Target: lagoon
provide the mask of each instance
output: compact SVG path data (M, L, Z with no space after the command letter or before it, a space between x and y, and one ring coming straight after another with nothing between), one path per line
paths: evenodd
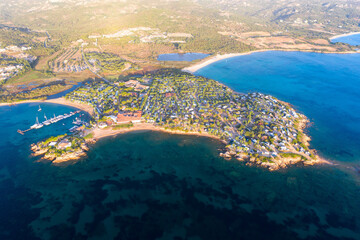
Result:
M350 161L360 163L360 110L359 106L360 98L360 54L329 54L297 52L267 51L222 60L201 69L194 74L218 80L238 92L252 92L256 91L272 95L291 104L310 119L312 125L308 130L312 139L311 146L319 151L320 155L328 159L339 161Z
M202 59L208 57L209 55L210 54L198 53L187 53L183 54L177 53L172 53L168 54L161 54L159 55L157 60L160 61L186 61L190 62L196 60Z

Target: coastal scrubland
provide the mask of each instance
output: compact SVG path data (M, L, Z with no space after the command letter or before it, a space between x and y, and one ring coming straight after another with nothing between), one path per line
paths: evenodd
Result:
M218 54L241 53L266 49L327 52L344 52L353 51L357 48L341 43L332 44L330 38L337 34L347 33L355 30L358 14L353 10L359 7L358 3L344 4L330 4L318 0L314 2L307 1L301 5L279 1L275 1L271 4L262 0L253 1L250 5L244 1L186 1L149 1L139 0L128 2L98 1L80 2L66 0L57 2L40 0L28 2L22 1L4 0L0 5L2 11L0 15L0 50L2 55L11 56L17 59L27 59L29 67L23 68L21 73L9 75L2 83L8 92L20 92L18 85L35 83L48 84L61 80L80 81L101 76L117 79L130 74L140 74L163 68L182 68L190 66L192 62L175 62L157 61L157 55L165 53L203 52L213 56ZM328 10L335 14L329 14L324 10Z

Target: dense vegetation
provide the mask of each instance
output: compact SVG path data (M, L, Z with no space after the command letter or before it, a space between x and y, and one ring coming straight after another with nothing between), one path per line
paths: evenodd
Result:
M99 69L104 72L111 73L119 73L123 71L132 67L133 67L133 64L123 59L117 55L115 54L103 52L102 53L98 52L89 52L85 54L85 56L88 62L93 66Z
M41 99L46 99L47 96L53 94L69 89L72 85L67 85L63 82L59 83L55 83L50 85L45 86L41 86L28 91L24 91L19 93L9 93L9 92L5 90L1 90L0 95L0 102L17 102L26 100Z
M13 28L6 26L0 26L0 39L1 47L5 47L7 46L14 45L19 47L24 46L32 48L26 52L32 55L37 56L47 55L53 53L59 46L54 45L50 44L47 40L47 36L44 32L40 32L32 31L28 29L20 28Z

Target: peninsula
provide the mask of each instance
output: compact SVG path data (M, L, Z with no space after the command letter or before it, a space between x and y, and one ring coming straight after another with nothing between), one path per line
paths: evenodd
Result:
M56 163L80 158L84 156L90 144L102 137L138 130L152 130L183 134L193 134L217 138L226 144L226 150L219 154L227 159L237 159L246 163L264 166L274 170L296 163L313 164L321 162L315 151L309 149L308 138L303 132L307 119L304 115L297 113L293 108L271 96L258 93L240 94L213 80L199 77L173 69L165 69L139 77L132 77L126 81L115 81L107 82L103 80L90 82L67 94L65 98L73 103L90 106L93 110L93 117L89 126L78 127L74 134L51 138L33 145L32 149L35 155L39 155Z

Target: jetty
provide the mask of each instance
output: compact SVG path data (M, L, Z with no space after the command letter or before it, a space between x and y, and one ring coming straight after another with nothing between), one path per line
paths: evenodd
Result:
M68 118L76 114L81 112L81 110L76 110L78 111L67 113L66 113L62 115L55 116L55 113L53 118L47 119L45 115L44 114L45 119L46 120L40 123L38 119L38 117L36 117L36 121L34 125L30 126L30 128L25 130L22 130L18 129L17 132L22 135L23 135L27 132L34 129L39 129L45 126L50 125L57 122Z

